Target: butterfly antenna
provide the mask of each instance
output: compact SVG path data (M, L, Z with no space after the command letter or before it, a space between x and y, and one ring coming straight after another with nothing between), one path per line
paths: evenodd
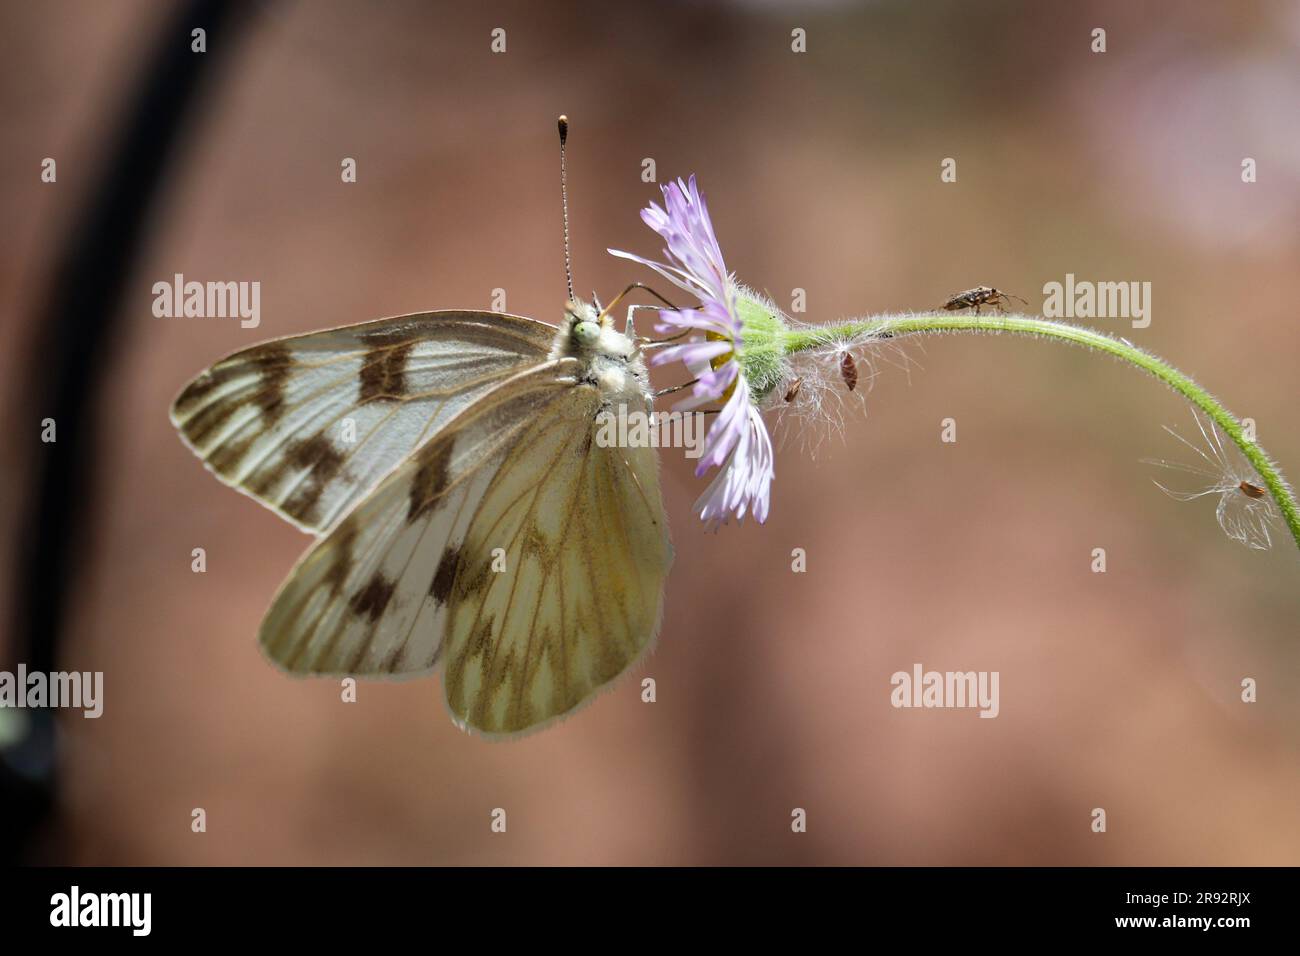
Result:
M571 266L567 196L567 182L565 152L568 130L568 123L567 116L562 114L558 119L558 127L560 142L561 187L563 224L563 233L566 279L569 302L575 300Z

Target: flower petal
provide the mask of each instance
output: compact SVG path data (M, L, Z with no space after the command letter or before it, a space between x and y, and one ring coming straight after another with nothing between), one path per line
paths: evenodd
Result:
M695 504L700 517L714 529L734 515L739 520L752 513L760 523L766 520L770 505L770 486L774 478L774 458L771 440L759 410L755 407L736 356L744 348L742 325L736 306L736 285L725 265L706 204L693 174L686 183L679 179L662 186L664 204L650 203L641 213L642 220L665 241L665 262L658 262L625 252L609 249L611 254L645 265L701 302L698 309L660 310L657 331L668 336L695 332L689 341L663 348L651 361L655 365L682 361L696 378L691 394L673 407L686 410L719 400L731 391L706 436L695 474L702 477L711 467L720 469ZM711 364L730 353L716 369Z

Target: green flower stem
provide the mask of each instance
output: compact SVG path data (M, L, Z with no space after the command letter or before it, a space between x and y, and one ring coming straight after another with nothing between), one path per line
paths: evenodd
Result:
M1278 506L1296 542L1300 548L1300 509L1293 493L1278 468L1261 448L1246 438L1239 420L1194 380L1157 357L1123 340L1085 328L1023 315L975 315L943 313L877 317L825 326L788 330L785 339L785 353L789 354L846 343L924 333L989 332L1023 334L1076 344L1117 357L1149 373L1186 398L1207 415L1238 446L1260 475Z

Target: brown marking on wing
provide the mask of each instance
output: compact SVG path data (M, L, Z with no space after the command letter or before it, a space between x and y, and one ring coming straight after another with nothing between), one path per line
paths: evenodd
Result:
M363 589L357 593L349 603L349 609L358 616L365 616L368 620L368 628L354 655L343 669L348 672L355 673L371 650L378 630L378 623L394 594L396 582L385 580L377 570ZM336 652L332 641L327 653L333 657ZM335 640L340 635L341 627L335 634ZM397 652L401 650L402 645L398 644Z
M495 703L498 696L505 690L509 681L514 677L522 688L527 679L526 674L516 672L516 648L510 647L502 658L492 660L491 670L477 700L477 710L481 726L488 727L490 718L489 710ZM518 729L533 722L531 717L532 707L531 701L521 695L512 694L502 718L489 728L495 731Z
M493 643L494 617L489 615L482 623L479 632L468 644L468 651L470 656L481 656L491 651Z
M475 593L485 588L493 572L491 568L492 560L489 556L471 564L461 554L459 562L462 573L458 575L455 585L455 593L458 598Z
M383 613L391 599L395 589L395 582L385 580L377 570L363 589L355 594L349 604L350 610L359 616L365 615L373 625Z
M175 412L182 417L197 406L204 406L185 420L183 427L186 437L197 447L203 447L219 432L236 412L250 403L258 405L268 426L278 420L284 412L285 385L295 363L290 349L282 343L271 342L251 348L218 364L200 375L185 389L175 402ZM207 404L203 404L214 391L233 380L249 374L250 367L257 373L258 383Z
M445 605L454 585L459 558L458 549L449 544L445 549L441 557L428 592L439 605Z
M254 397L268 423L274 423L284 412L285 386L295 362L291 351L287 346L279 343L269 343L256 349L256 355L250 357L253 365L258 368L261 378L261 384Z
M552 560L552 552L549 543L540 531L535 518L530 518L523 532L520 544L520 560L530 555L535 556L545 564Z
M453 435L444 435L424 446L417 453L418 468L410 489L407 519L408 523L414 522L432 508L445 490L448 482L448 467L454 444Z
M335 539L332 564L322 580L330 586L330 595L336 598L344 586L352 566L353 551L358 534L355 520L350 514L342 522L335 533Z
M365 355L360 373L359 400L362 404L377 400L400 401L406 396L407 388L405 372L411 352L415 344L414 339L396 344L377 346Z
M443 677L446 697L455 712L465 713L464 690L463 682L466 664L472 657L480 655L490 648L493 625L493 619L489 617L476 634L472 635L454 659L448 659Z
M492 671L488 678L492 689L492 697L501 690L505 682L513 671L515 666L516 648L512 646L508 649L503 657L492 662Z
M238 470L241 463L246 460L253 444L260 436L256 433L246 435L238 440L226 442L212 449L207 458L208 463L220 474L226 476L233 476Z
M186 437L194 447L201 449L208 444L209 439L217 434L239 407L238 402L226 401L204 407L201 411L185 420L182 428Z
M315 522L315 512L325 488L341 471L345 462L345 456L336 449L325 434L321 432L306 440L294 443L288 447L285 457L273 471L280 473L280 477L289 472L308 469L308 473L282 505L284 511L301 522L311 524Z

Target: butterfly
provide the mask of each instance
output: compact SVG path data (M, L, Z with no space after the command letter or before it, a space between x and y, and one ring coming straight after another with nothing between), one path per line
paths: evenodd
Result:
M495 738L539 729L581 706L640 659L653 644L661 621L663 588L673 558L654 451L651 447L611 447L596 440L598 414L652 410L653 392L630 315L625 333L616 331L608 310L573 297L568 301L559 327L521 316L485 311L431 311L274 340L233 353L203 372L180 392L170 414L184 441L217 477L317 537L277 592L259 630L260 647L278 666L297 675L415 676L441 667L445 700L457 725Z

